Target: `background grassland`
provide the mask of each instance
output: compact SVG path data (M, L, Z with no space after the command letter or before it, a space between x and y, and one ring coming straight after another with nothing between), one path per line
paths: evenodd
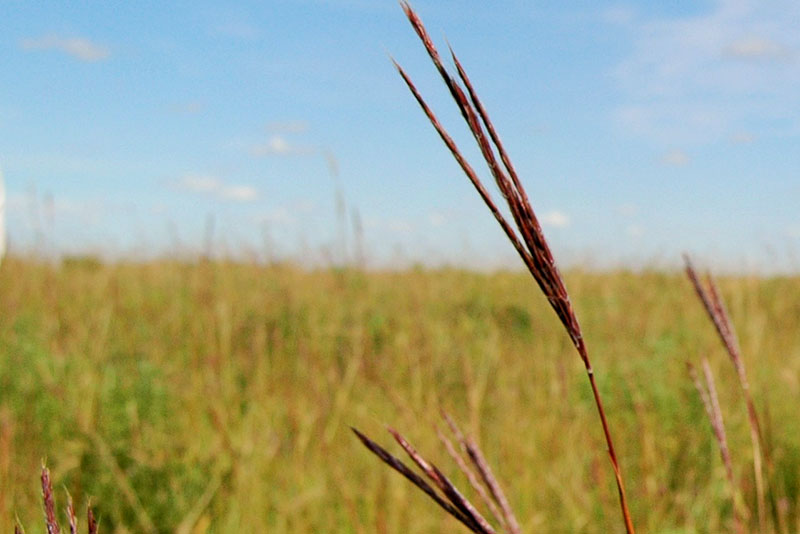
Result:
M525 532L620 532L616 491L583 367L562 328L526 273L481 274L457 270L370 272L331 269L309 272L286 265L264 267L246 264L161 262L106 265L89 260L70 260L58 268L13 257L0 268L0 523L10 530L15 513L32 530L42 523L37 474L45 456L60 495L65 486L80 504L92 497L104 532L448 532L462 529L363 449L347 428L352 424L377 437L390 422L443 467L451 467L427 422L434 422L440 403L478 438L505 486ZM572 270L565 276L593 358L640 532L719 532L730 528L731 512L723 470L709 424L685 370L685 361L708 355L715 371L737 476L742 482L744 503L753 511L754 493L747 419L734 371L688 282L678 273L590 273ZM787 496L780 506L792 532L800 529L800 278L723 278L718 281L737 329L758 407L764 414L775 465L769 480Z

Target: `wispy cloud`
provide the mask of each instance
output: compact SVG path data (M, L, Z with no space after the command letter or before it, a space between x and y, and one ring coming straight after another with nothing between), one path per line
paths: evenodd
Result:
M106 199L96 198L84 198L56 197L50 194L40 196L33 192L26 193L16 192L9 192L7 199L7 205L8 213L26 218L30 222L36 219L36 224L40 224L40 217L47 219L58 217L67 220L79 221L83 224L92 225L98 224L102 221L103 217L112 213L118 214L123 207L118 204Z
M723 54L730 58L745 60L761 60L788 59L791 55L789 49L780 43L768 38L753 36L739 39L727 45L723 50Z
M639 210L638 205L631 203L619 204L615 209L616 214L622 217L632 217L638 214Z
M240 202L251 202L257 199L259 194L257 189L249 185L226 184L213 175L186 174L178 181L176 185L179 190L193 193L209 195L221 200L226 200Z
M625 227L625 232L627 236L633 239L637 239L643 237L645 234L645 229L640 225L636 224L632 224Z
M219 191L220 196L225 199L241 202L250 202L256 200L258 197L258 190L251 186L241 185L234 185L230 186L223 186Z
M258 224L286 224L294 221L295 219L288 208L284 206L280 206L268 211L262 213L256 216L253 220Z
M404 235L409 235L413 233L416 227L409 221L405 219L399 218L388 220L386 226L389 231L395 234Z
M635 17L635 12L630 7L618 5L616 6L612 6L605 9L601 12L601 18L606 23L618 26L626 26L632 23Z
M667 152L661 156L660 161L664 165L676 167L682 167L687 165L690 163L690 159L687 153L682 150L675 149Z
M428 220L431 226L436 227L440 227L444 225L447 221L447 217L441 212L435 211L428 214Z
M98 44L84 37L62 37L52 34L36 38L28 38L20 40L20 46L25 50L31 51L42 50L57 50L65 53L81 61L88 62L95 62L107 59L111 54L110 49L106 46Z
M251 155L255 157L294 155L310 155L316 152L312 148L295 145L289 142L284 136L275 134L271 136L266 142L253 145L250 149Z
M570 222L569 216L558 210L552 210L542 214L539 218L542 225L558 228L564 228L569 226Z
M285 121L271 121L267 123L266 128L268 132L275 133L292 133L294 134L307 132L309 128L308 122L303 120L289 120Z
M800 33L796 31L796 21L800 16L800 3L788 0L777 0L766 3L742 0L718 0L710 4L711 9L703 13L677 17L637 18L621 30L630 31L634 51L616 67L615 75L628 100L617 109L616 117L623 126L660 143L687 143L700 144L729 138L732 132L742 130L759 121L779 121L793 130L800 127L800 109L796 97L796 89L800 83L800 72L795 63L800 44Z
M215 177L207 175L187 174L178 181L178 189L196 193L209 193L217 191L221 186L220 181Z
M730 141L735 144L749 144L755 142L756 137L753 133L743 131L735 133L730 136Z
M184 115L195 115L200 113L205 110L206 106L205 102L201 100L196 99L194 100L189 100L175 104L170 107L170 111L177 114Z
M310 214L317 210L317 205L314 201L308 200L305 200L287 205L276 206L266 211L261 212L254 217L253 221L258 224L274 224L285 225L297 222L298 218L307 219Z

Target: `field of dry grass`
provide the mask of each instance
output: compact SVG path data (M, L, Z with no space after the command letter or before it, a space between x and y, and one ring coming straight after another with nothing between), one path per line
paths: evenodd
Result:
M476 534L497 532L463 496L405 440L409 439L459 487L468 489L466 468L447 467L458 453L433 430L444 410L481 446L517 515L502 532L595 533L639 533L800 532L800 277L727 277L707 286L692 272L592 272L574 269L561 276L519 177L465 71L451 50L452 74L410 4L400 3L463 117L500 195L490 192L400 65L394 63L411 93L519 255L528 272L479 273L456 269L375 271L331 267L308 270L288 264L260 265L228 261L157 261L107 264L89 257L67 258L58 266L30 258L7 257L0 267L0 524L39 526L44 514L47 532L57 534L55 500L62 501L69 531L78 532L73 502L91 505L103 532L175 532L182 534L257 532L419 533L451 531L462 527L362 448L362 444L419 487ZM424 481L373 440L390 422L397 442L431 481ZM472 448L448 420L458 443ZM86 531L98 532L90 510Z
M91 495L104 532L443 532L462 528L363 449L348 429L351 424L377 437L390 422L442 467L451 467L430 426L440 404L479 440L515 508L524 532L612 532L622 528L603 437L582 367L567 336L526 273L479 274L458 270L370 272L331 269L309 272L290 266L165 262L107 265L76 259L57 268L12 257L0 267L0 513L10 530L15 514L32 529L42 518L37 474L45 457L60 501L65 487L82 507ZM572 270L564 275L588 342L625 476L634 521L640 532L718 532L732 529L732 512L726 478L713 433L684 363L708 355L716 380L746 524L755 525L755 493L747 416L734 369L683 273L591 273ZM774 465L769 481L784 497L770 506L790 531L800 531L800 419L800 278L721 278L719 284L736 328Z

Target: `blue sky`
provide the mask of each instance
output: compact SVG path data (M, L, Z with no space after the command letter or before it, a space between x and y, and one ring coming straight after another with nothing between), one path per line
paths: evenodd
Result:
M355 258L358 242L369 265L453 263L484 268L519 265L512 250L392 68L389 55L399 60L475 164L478 156L456 111L395 0L308 0L240 2L32 2L7 0L0 26L0 164L6 180L9 241L13 249L54 255L90 251L113 256L192 255L205 249L210 234L213 251L320 262ZM682 250L719 269L800 270L800 62L800 3L792 1L641 2L637 3L420 0L413 4L441 47L449 40L470 74L510 152L560 261L598 266L678 263Z

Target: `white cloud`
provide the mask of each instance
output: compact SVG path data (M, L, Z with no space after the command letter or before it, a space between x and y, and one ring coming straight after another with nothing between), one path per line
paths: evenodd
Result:
M280 223L284 224L292 222L295 220L289 208L282 206L260 214L255 219L256 223L261 224L265 223L270 224Z
M79 60L87 62L96 62L109 58L111 53L108 47L93 42L87 38L79 37L71 37L65 38L54 35L47 35L39 38L28 38L20 41L20 46L26 50L59 50Z
M734 41L725 47L723 51L724 55L733 58L747 60L780 59L790 57L789 50L781 44L767 38L752 36Z
M749 144L755 142L756 136L749 132L740 132L730 135L730 141L735 144Z
M209 193L217 191L222 185L220 181L215 177L207 175L187 174L179 180L178 187L183 190L200 193Z
M616 207L615 212L619 215L623 217L633 217L638 213L639 209L637 205L630 203L622 204Z
M309 199L304 199L289 204L274 207L255 216L254 221L259 224L263 223L272 224L287 224L296 222L298 218L302 220L307 220L309 215L317 210L317 203Z
M121 206L114 206L109 200L94 198L81 198L55 197L49 194L40 196L33 192L25 193L9 192L6 199L6 207L9 213L25 217L29 219L38 219L41 215L46 218L57 217L81 221L83 223L93 225L98 224L104 216L111 213L118 214Z
M226 200L240 202L251 202L257 199L259 195L258 190L251 186L235 184L226 184L214 176L208 175L192 174L188 174L179 179L176 185L178 189L189 192L209 195L221 200Z
M309 130L309 125L307 121L301 120L289 120L287 121L276 121L268 122L266 127L267 131L274 133L303 133Z
M672 150L666 153L660 158L660 162L665 165L677 167L685 166L689 164L690 160L689 156L684 151L676 149L677 150Z
M800 82L800 69L796 68L796 50L800 50L800 32L796 32L796 22L800 17L800 2L785 0L762 2L746 0L716 0L705 13L676 17L662 17L643 20L637 18L624 28L630 28L634 51L615 68L615 75L628 100L615 111L616 119L626 128L661 143L701 144L730 138L731 132L743 129L754 122L779 122L792 132L800 126L800 106L795 95Z
M175 113L185 115L195 115L201 113L206 108L206 104L201 100L188 100L183 102L176 104L170 107L170 110Z
M539 218L542 225L558 228L564 228L569 226L570 220L568 216L562 212L556 210L552 210L544 213Z
M387 222L387 228L392 232L398 234L406 235L410 234L414 231L414 227L409 221L401 219L394 219Z
M724 104L719 102L694 102L690 99L676 98L654 98L648 103L632 103L619 107L615 113L617 122L639 136L650 138L661 144L689 143L696 144L723 137L731 130L731 118Z
M635 17L635 13L630 7L617 5L618 6L612 6L602 11L601 16L602 20L607 23L618 26L626 26L633 22Z
M232 186L228 186L220 188L220 196L226 199L242 202L250 202L256 200L258 197L258 191L254 187L241 185L236 185Z
M163 202L155 202L150 206L149 210L151 214L156 215L164 215L168 213L169 209L167 204Z
M643 237L645 233L645 229L641 225L635 224L631 224L626 227L625 231L626 235L632 238L637 239Z
M281 136L276 135L271 137L267 143L267 145L272 152L279 154L289 153L292 149L288 142Z
M288 142L285 137L276 134L271 136L265 143L257 144L251 147L250 154L256 157L261 157L273 155L288 155L292 154L301 155L305 155L312 154L314 151L308 148L298 147Z
M428 219L431 226L435 227L439 227L445 224L447 220L446 216L439 212L432 212L428 215Z
M790 226L786 228L785 233L787 237L796 239L800 239L800 224L796 224L798 225L790 225Z

